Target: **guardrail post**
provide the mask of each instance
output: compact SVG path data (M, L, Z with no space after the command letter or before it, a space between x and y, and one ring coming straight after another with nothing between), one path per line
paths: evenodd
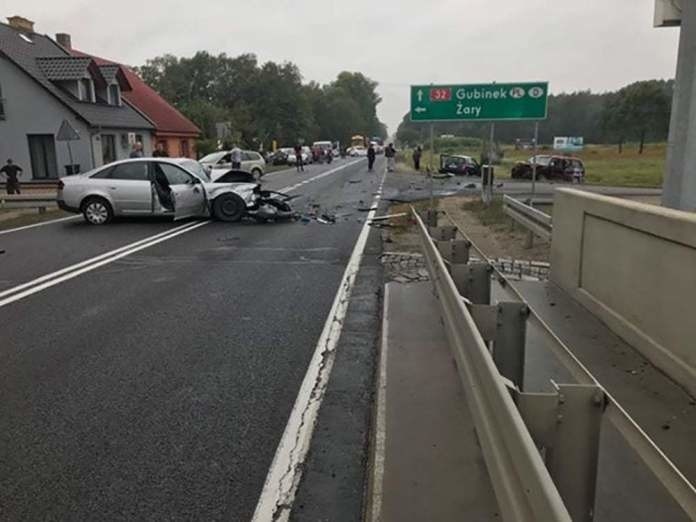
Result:
M525 249L529 249L533 248L534 244L534 236L532 231L528 231L527 234L525 243L524 247Z
M429 208L424 213L425 222L428 227L438 227L438 218L439 214L437 210Z
M600 426L607 399L601 388L596 385L557 384L552 382L556 393L514 393L521 414L535 442L540 448L545 456L546 465L574 522L592 522L594 515L594 508L599 449Z
M451 264L464 264L468 263L470 256L470 251L471 243L466 240L454 240L442 241L434 240L442 257Z
M456 226L438 226L429 228L429 233L432 239L436 241L449 241L455 239L458 231Z
M493 348L493 359L501 374L516 384L521 391L523 389L527 317L530 313L526 303L516 302L499 302L497 308L496 337Z
M491 288L491 284L490 275L492 271L492 267L486 263L477 263L474 262L466 264L454 264L449 267L452 278L460 294L476 304L490 304Z

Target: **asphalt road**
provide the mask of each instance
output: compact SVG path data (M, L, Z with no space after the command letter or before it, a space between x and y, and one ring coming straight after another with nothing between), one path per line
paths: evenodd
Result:
M276 448L366 214L356 209L369 204L380 180L360 162L296 188L304 196L294 204L300 210L313 203L340 216L335 226L318 223L230 224L212 222L0 307L1 334L0 360L0 520L250 520ZM105 227L89 227L77 219L0 236L0 291L180 225L166 221L127 220ZM345 164L347 160L328 166L312 166L304 173L282 172L264 180L274 190L294 185Z

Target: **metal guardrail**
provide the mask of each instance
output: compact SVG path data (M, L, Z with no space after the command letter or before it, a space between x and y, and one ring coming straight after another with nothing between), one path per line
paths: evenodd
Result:
M461 295L439 249L422 220L414 211L424 248L426 262L439 300L448 340L454 353L494 489L504 521L520 522L571 522L571 518L512 397L496 366L471 312ZM486 269L477 276L468 270L461 280L469 284L470 295L474 296L474 279L490 278L490 272ZM481 307L477 313L491 320L491 314ZM465 262L450 266L470 267L464 257L458 258ZM497 323L493 314L491 327ZM446 236L449 231L435 231L441 233Z
M545 453L545 462L553 481L574 521L592 520L599 445L599 422L602 418L613 426L689 520L696 521L696 489L657 445L557 336L485 254L456 224L450 216L444 213L454 226L429 227L426 231L421 219L417 217L429 269L443 309L443 317L452 348L459 362L465 341L467 351L483 355L478 337L492 341L492 355L486 356L494 361L499 372L489 371L484 379L490 381L511 379L506 381L533 440ZM540 342L547 347L578 384L555 385L557 394L532 394L523 392L524 358L524 332L522 324L534 324L542 337ZM501 302L495 307L485 306L490 300L491 275L499 281L503 293L526 311L520 325L519 315L509 314L513 303ZM468 315L472 317L479 330L477 335L470 330L452 338L450 333L462 330L458 323L469 323ZM500 345L501 330L508 330L508 343L517 327L515 351ZM471 380L460 370L465 388L481 384ZM480 261L472 263L467 246L479 252ZM437 214L428 216L429 225L437 224ZM472 302L467 306L462 306L460 294ZM554 426L559 415L567 421ZM518 520L504 512L504 520ZM566 452L567 459L559 458L559 452ZM539 515L539 520L557 520ZM526 438L524 434L516 433L516 437ZM587 404L604 407L595 409ZM487 465L489 457L484 449ZM453 295L452 282L457 293ZM491 347L484 343L484 350ZM468 317L462 316L462 308Z
M0 209L16 209L37 208L41 214L48 208L53 208L57 206L55 193L45 193L43 194L0 195Z
M522 225L535 234L547 241L551 239L552 233L552 220L551 216L508 195L504 195L503 200L503 212L514 220Z

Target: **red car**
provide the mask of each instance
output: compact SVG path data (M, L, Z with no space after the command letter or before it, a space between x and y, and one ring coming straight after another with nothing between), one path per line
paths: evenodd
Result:
M585 168L583 162L578 158L565 156L543 155L538 155L525 162L518 162L511 170L511 177L514 179L532 179L532 166L534 161L536 161L537 171L537 179L556 180L561 180L571 182L580 182L584 181L585 173Z

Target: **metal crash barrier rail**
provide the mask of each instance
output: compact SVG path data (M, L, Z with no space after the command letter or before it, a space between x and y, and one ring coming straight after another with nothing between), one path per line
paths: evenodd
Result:
M506 521L592 521L595 509L595 490L599 457L601 419L611 422L689 519L696 521L696 490L676 467L529 306L518 292L461 230L454 226L437 226L438 214L429 212L426 218L428 224L411 208L416 220L427 265L440 306L447 338L454 355L502 517ZM540 327L553 353L577 382L570 384L551 383L553 391L549 393L524 392L524 371L526 328L530 320ZM491 276L495 276L511 300L491 304ZM471 247L481 254L480 260L470 259Z
M48 208L53 208L57 207L56 197L55 193L51 194L42 194L0 195L0 209L16 209L37 208L41 214Z
M512 219L526 228L530 231L547 241L551 241L552 231L552 220L551 216L508 195L504 195L503 200L503 212Z

